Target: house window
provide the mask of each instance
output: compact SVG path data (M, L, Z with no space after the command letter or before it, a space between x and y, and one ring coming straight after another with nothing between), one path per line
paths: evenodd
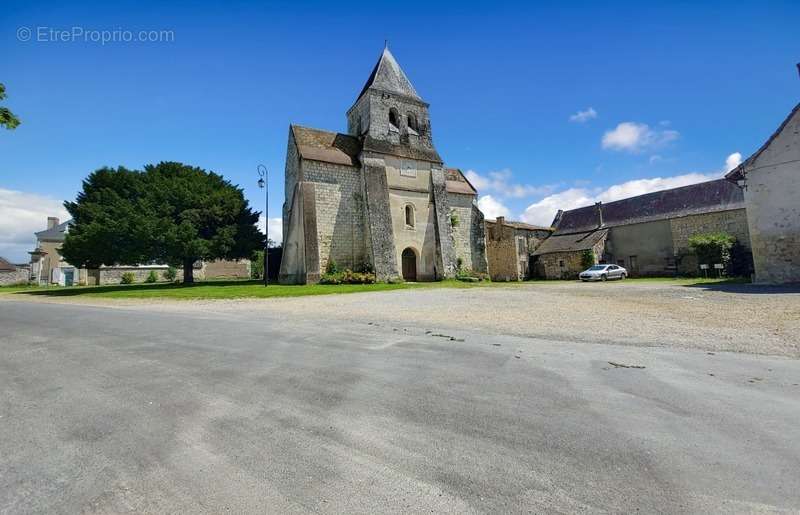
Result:
M525 241L524 237L520 236L519 235L516 239L517 247L517 253L520 257L521 256L525 254Z
M413 228L415 225L415 217L414 208L411 204L407 204L404 209L405 220L405 224L407 228Z
M389 131L399 132L399 126L398 113L393 107L389 112Z
M559 260L559 266L560 268L564 268L565 264L564 266L564 262L563 260Z
M625 266L625 261L624 259L620 259L618 260L617 261L617 265L623 267Z
M407 113L407 125L409 134L418 135L418 125L416 116L412 113Z

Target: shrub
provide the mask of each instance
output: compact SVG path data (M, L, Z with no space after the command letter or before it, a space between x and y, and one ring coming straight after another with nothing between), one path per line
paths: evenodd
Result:
M145 283L153 283L157 282L158 278L156 272L153 270L151 270L145 280Z
M258 250L253 253L250 259L250 271L252 279L263 279L264 261L264 250Z
M478 282L490 279L489 278L488 274L468 269L459 269L456 274L456 279L460 281L467 282Z
M753 260L752 253L738 241L735 241L730 250L730 260L727 267L727 275L735 277L749 277L753 272Z
M697 256L698 264L707 264L711 266L715 264L722 264L727 266L730 261L731 253L731 249L736 241L734 237L726 233L710 233L706 234L697 234L690 237L688 243L690 250Z
M164 278L168 281L175 281L177 277L177 270L173 267L170 266L163 274Z
M595 265L595 261L596 257L593 250L587 249L582 253L581 258L581 265L585 270L592 266Z
M322 275L320 279L320 284L327 284L331 285L342 284L371 284L375 283L376 278L374 273L368 272L355 272L349 269L345 269L343 272L327 273Z
M135 274L132 272L126 272L122 274L121 279L121 284L133 284L135 281Z
M326 266L325 273L326 275L331 274L335 274L339 272L338 267L336 263L333 259L329 259L329 260Z

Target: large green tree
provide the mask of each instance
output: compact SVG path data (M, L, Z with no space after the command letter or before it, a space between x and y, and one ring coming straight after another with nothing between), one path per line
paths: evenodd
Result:
M0 126L3 126L10 130L11 129L15 129L21 122L8 108L4 107L0 107ZM0 100L4 100L6 98L5 85L0 82Z
M65 206L74 219L62 248L62 254L67 261L82 266L94 267L102 265L123 264L129 265L156 262L184 268L184 283L193 283L193 264L199 260L250 258L254 250L263 248L264 237L257 227L259 213L252 211L240 188L234 186L220 175L176 162L163 162L156 165L148 165L141 171L105 168L95 171L84 182L75 202L66 202Z

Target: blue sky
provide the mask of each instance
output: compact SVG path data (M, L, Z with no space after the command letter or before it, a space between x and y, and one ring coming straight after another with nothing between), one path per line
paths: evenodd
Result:
M264 209L262 196L255 186L257 163L270 169L270 218L279 218L288 125L294 123L344 132L345 116L380 53L385 40L421 96L430 103L434 142L448 165L463 168L479 185L486 215L502 214L546 224L554 210L719 176L732 153L748 154L758 148L800 98L800 80L794 66L800 59L800 40L797 36L798 2L608 3L381 3L131 2L63 3L4 2L0 26L0 79L10 96L5 102L24 122L16 131L0 131L0 254L21 261L46 215L79 191L82 178L101 165L138 167L163 160L177 160L219 172L243 188L256 209ZM95 43L88 34L75 41L54 41L49 29L72 31L75 26L84 31L171 31L173 41ZM20 27L32 29L31 41L18 40Z

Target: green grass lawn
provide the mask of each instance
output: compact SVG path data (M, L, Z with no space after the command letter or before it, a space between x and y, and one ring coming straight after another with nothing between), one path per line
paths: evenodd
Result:
M270 285L266 287L259 281L208 281L187 285L166 283L152 284L117 285L85 287L56 287L16 286L0 287L0 295L11 294L38 296L65 297L79 296L89 298L134 298L203 299L267 298L276 297L288 297L413 289L448 288L518 287L524 285L561 285L575 281L545 281L468 283L452 280L438 282L358 285ZM617 284L656 283L684 286L699 286L704 284L739 283L748 281L736 279L659 278L638 278L612 282Z
M468 283L451 280L438 282L389 284L385 283L364 285L360 284L332 285L270 285L266 287L259 281L214 281L198 282L192 285L172 284L144 284L79 287L8 287L0 288L0 294L19 294L35 296L67 297L76 296L91 298L160 298L183 299L219 299L287 297L411 289L432 288L466 288L517 285L523 283Z

